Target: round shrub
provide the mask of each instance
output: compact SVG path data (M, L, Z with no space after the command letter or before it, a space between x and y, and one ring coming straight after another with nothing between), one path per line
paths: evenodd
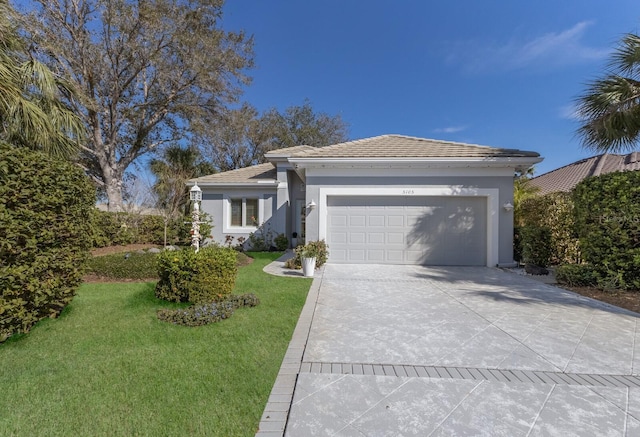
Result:
M158 298L173 302L207 303L226 299L231 293L234 287L237 274L237 257L234 249L212 246L202 248L198 253L191 249L187 249L180 251L165 251L158 256L158 272L160 279L156 286L155 294Z
M81 170L71 163L55 160L42 153L0 143L0 236L0 342L17 333L25 333L37 322L44 318L57 316L72 299L81 281L85 264L91 244L91 215L95 199L95 190Z

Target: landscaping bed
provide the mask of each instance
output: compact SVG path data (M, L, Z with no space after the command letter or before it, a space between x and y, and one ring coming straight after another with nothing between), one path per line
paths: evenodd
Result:
M640 291L627 291L623 290L611 291L605 291L592 287L572 287L558 284L557 286L587 297L611 304L628 310L640 313Z

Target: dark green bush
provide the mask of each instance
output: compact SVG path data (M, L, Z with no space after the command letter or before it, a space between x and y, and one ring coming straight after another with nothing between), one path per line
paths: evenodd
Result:
M625 288L640 289L640 171L616 172L586 179L577 185L573 193L575 208L576 229L580 239L580 245L584 260L596 270L600 278L599 283L600 288Z
M90 258L87 265L87 273L91 273L103 277L115 279L131 279L135 280L150 279L158 278L157 258L157 254L151 253L133 253L121 253L95 257Z
M159 320L179 325L188 326L201 326L216 322L230 317L236 309L243 307L254 307L259 304L259 300L257 296L251 293L240 295L232 295L220 302L212 302L205 304L197 304L185 309L178 309L174 310L168 309L159 310L157 314Z
M557 267L555 273L558 283L577 287L582 286L589 287L597 285L599 277L595 269L591 266L584 264L565 264Z
M95 200L95 191L82 171L71 163L54 160L41 153L0 143L0 341L4 341L14 333L27 332L35 323L44 318L57 316L72 299L81 280L91 244L91 213Z
M233 249L218 247L204 247L197 253L191 249L187 249L179 251L165 251L158 256L158 274L160 279L156 286L155 296L166 301L179 302L206 303L225 300L231 293L234 287L237 274L237 255Z
M548 266L551 256L551 232L549 228L543 227L531 226L527 225L520 229L520 238L522 253L522 257L525 263L532 264L542 267Z

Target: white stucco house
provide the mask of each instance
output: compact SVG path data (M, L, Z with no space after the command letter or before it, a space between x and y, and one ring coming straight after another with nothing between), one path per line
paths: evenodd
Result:
M246 237L262 222L276 234L283 233L290 239L295 231L299 240L326 240L330 250L329 262L344 263L505 266L513 264L513 180L515 170L525 170L542 160L539 153L395 135L384 135L317 148L300 146L272 151L266 154L267 163L193 179L189 185L197 183L204 193L201 208L213 218L213 239L223 245L227 236Z

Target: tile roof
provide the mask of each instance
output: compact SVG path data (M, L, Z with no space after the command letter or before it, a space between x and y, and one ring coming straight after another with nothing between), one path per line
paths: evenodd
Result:
M209 175L190 180L190 182L196 182L201 185L212 184L256 183L257 184L268 182L276 183L277 177L277 171L273 164L269 163L265 163L243 168Z
M570 164L531 179L530 184L538 188L541 195L562 191L567 192L572 190L579 182L588 177L595 176L618 171L640 170L640 152L633 152L626 155L608 154L604 154L584 159Z
M512 149L505 149L469 144L419 138L400 135L384 135L375 137L346 142L324 147L301 151L292 156L296 158L454 158L539 157L539 153Z
M293 155L297 153L301 153L310 150L314 150L315 148L311 146L305 145L301 145L299 146L295 146L291 147L272 150L266 153L265 154L265 158L270 159L268 158L276 156L281 157L288 157Z

